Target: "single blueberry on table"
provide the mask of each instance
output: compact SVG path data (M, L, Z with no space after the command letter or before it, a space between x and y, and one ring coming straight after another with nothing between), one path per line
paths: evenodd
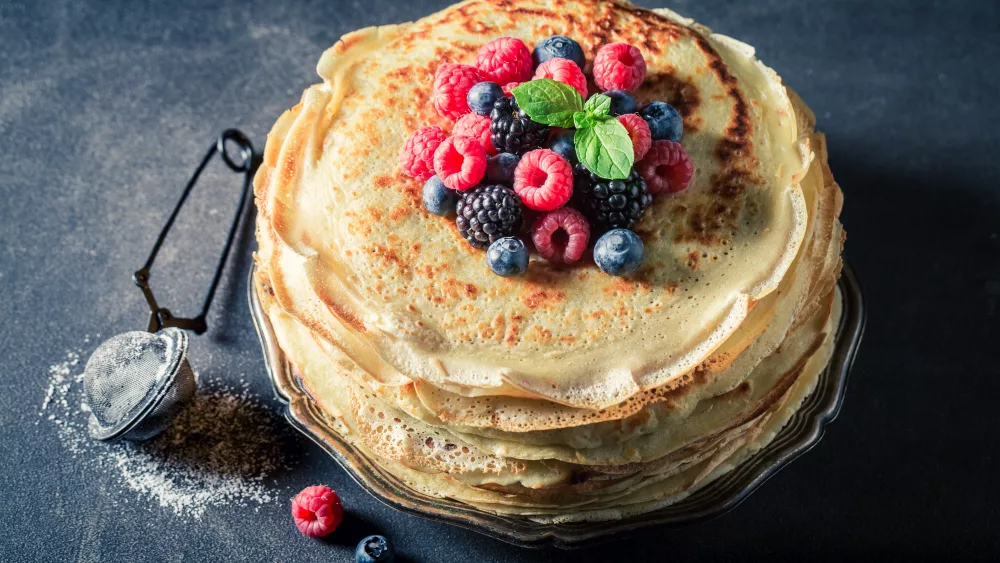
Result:
M572 164L577 163L577 158L575 150L574 140L575 130L566 130L560 132L553 137L550 143L550 149L568 160Z
M458 196L457 192L446 187L436 174L428 180L424 185L422 193L423 202L425 207L430 213L441 216L447 216L455 212Z
M639 115L646 121L650 129L652 140L667 140L677 142L681 140L683 133L683 121L678 111L672 106L664 102L655 101L646 105L639 111Z
M615 116L623 115L638 112L638 107L635 98L632 94L622 90L610 90L603 93L611 98L610 115Z
M553 58L564 58L570 60L583 70L586 64L585 57L582 47L575 41L565 36L559 35L555 35L546 38L537 43L533 51L532 56L535 69L542 63Z
M522 241L515 237L504 237L493 242L488 248L486 258L488 266L496 275L509 278L519 276L527 270L529 258L527 249Z
M637 270L644 260L644 246L639 236L631 230L618 228L609 231L599 238L594 249L594 260L599 268L606 273L615 276L624 276Z
M391 545L385 537L380 535L372 535L361 540L358 544L356 550L356 563L392 563L394 560L394 551Z
M480 115L489 116L497 99L505 96L501 87L495 83L491 82L481 82L476 84L468 91L467 98L467 102L471 110Z
M516 167L521 157L511 153L500 153L487 159L486 179L490 182L501 183L509 186L513 186L514 172Z

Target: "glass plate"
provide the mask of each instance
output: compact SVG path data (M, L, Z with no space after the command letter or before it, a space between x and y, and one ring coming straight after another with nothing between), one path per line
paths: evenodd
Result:
M845 264L838 284L844 299L843 313L836 335L835 349L829 365L820 376L816 388L773 441L738 467L675 504L644 514L616 521L561 524L541 524L522 518L493 515L454 500L434 498L413 491L392 475L384 471L363 454L356 451L333 430L322 412L302 389L277 343L268 319L262 310L255 291L254 270L250 271L249 296L251 312L262 347L267 370L277 396L286 406L285 416L291 424L327 451L359 485L387 505L405 512L469 529L519 546L536 547L551 545L561 548L574 548L592 544L651 526L679 526L714 518L734 508L784 466L813 447L822 436L826 425L837 417L843 400L848 375L864 330L865 314L860 286L851 269Z

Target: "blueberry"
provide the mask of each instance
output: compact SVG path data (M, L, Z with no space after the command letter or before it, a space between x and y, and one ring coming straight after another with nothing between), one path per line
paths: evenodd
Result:
M555 35L544 39L537 43L532 54L533 62L535 67L548 60L554 58L564 58L572 61L583 70L586 64L584 52L580 45L575 41L565 36L559 35Z
M610 90L603 93L611 98L611 102L610 115L615 116L636 113L638 108L634 96L627 92L622 90Z
M571 164L575 164L577 160L574 143L575 130L565 130L556 135L551 142L550 149L568 160Z
M431 213L441 216L447 216L454 213L458 199L458 193L446 187L436 174L428 180L424 185L422 193L423 201L425 208Z
M649 124L652 140L668 140L676 142L680 140L683 134L683 121L678 111L672 106L664 102L655 101L646 105L639 111L639 115Z
M606 273L615 276L623 276L633 272L640 266L644 258L644 246L639 236L632 231L626 229L618 228L609 231L599 238L594 248L594 259L599 268Z
M515 237L504 237L493 242L489 247L486 254L487 266L497 275L508 278L519 276L527 270L528 264L528 252L523 242Z
M495 83L491 82L481 82L476 84L468 91L467 98L468 106L476 113L480 115L489 116L493 108L495 101L505 95L501 87Z
M361 540L358 544L356 550L356 563L392 563L394 560L394 551L391 545L385 537L380 535L372 535Z
M512 186L514 177L514 171L521 157L511 153L500 153L495 156L488 157L487 162L486 178L489 182L506 184L508 186Z

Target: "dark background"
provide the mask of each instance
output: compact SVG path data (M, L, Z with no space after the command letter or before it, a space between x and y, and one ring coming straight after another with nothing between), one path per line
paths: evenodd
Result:
M850 561L863 554L892 559L996 559L1000 554L998 447L1000 379L1000 189L1000 109L1000 4L994 1L673 1L674 10L746 42L810 103L829 138L831 166L846 195L847 256L865 287L869 324L840 417L813 451L783 470L733 512L712 522L674 531L660 530L579 552L522 550L465 530L394 512L361 491L328 457L304 439L296 438L305 455L277 478L282 499L317 481L337 488L349 509L348 524L325 543L304 538L293 528L285 500L253 509L212 508L195 524L136 498L121 504L113 479L68 456L51 426L37 423L49 367L71 349L93 350L83 337L144 327L145 306L130 278L192 169L217 132L232 125L247 131L260 148L271 123L313 82L318 55L341 35L358 27L412 20L446 6L447 0L282 2L254 1L97 2L0 2L0 560L93 561L353 561L352 546L366 532L390 535L407 561L693 561L727 559ZM252 241L240 246L220 290L207 334L193 341L192 362L204 374L235 382L241 377L275 410L245 299ZM173 236L155 277L162 301L178 312L193 311L201 297L235 197L232 177L214 176L230 183L197 192Z

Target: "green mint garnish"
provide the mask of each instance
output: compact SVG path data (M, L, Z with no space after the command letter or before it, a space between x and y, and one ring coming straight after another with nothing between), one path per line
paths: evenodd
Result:
M574 138L575 151L580 161L593 173L603 178L610 179L624 179L628 177L634 162L634 154L631 140L625 127L616 119L609 119L596 123L593 127L577 129Z
M592 128L598 121L593 114L585 112L577 112L573 114L574 127L579 129Z
M610 117L611 99L609 96L602 94L596 94L586 101L584 108L586 112L597 117Z
M519 107L535 122L555 127L570 128L574 126L573 114L583 111L583 100L578 91L573 87L551 79L537 79L523 83L512 90Z

